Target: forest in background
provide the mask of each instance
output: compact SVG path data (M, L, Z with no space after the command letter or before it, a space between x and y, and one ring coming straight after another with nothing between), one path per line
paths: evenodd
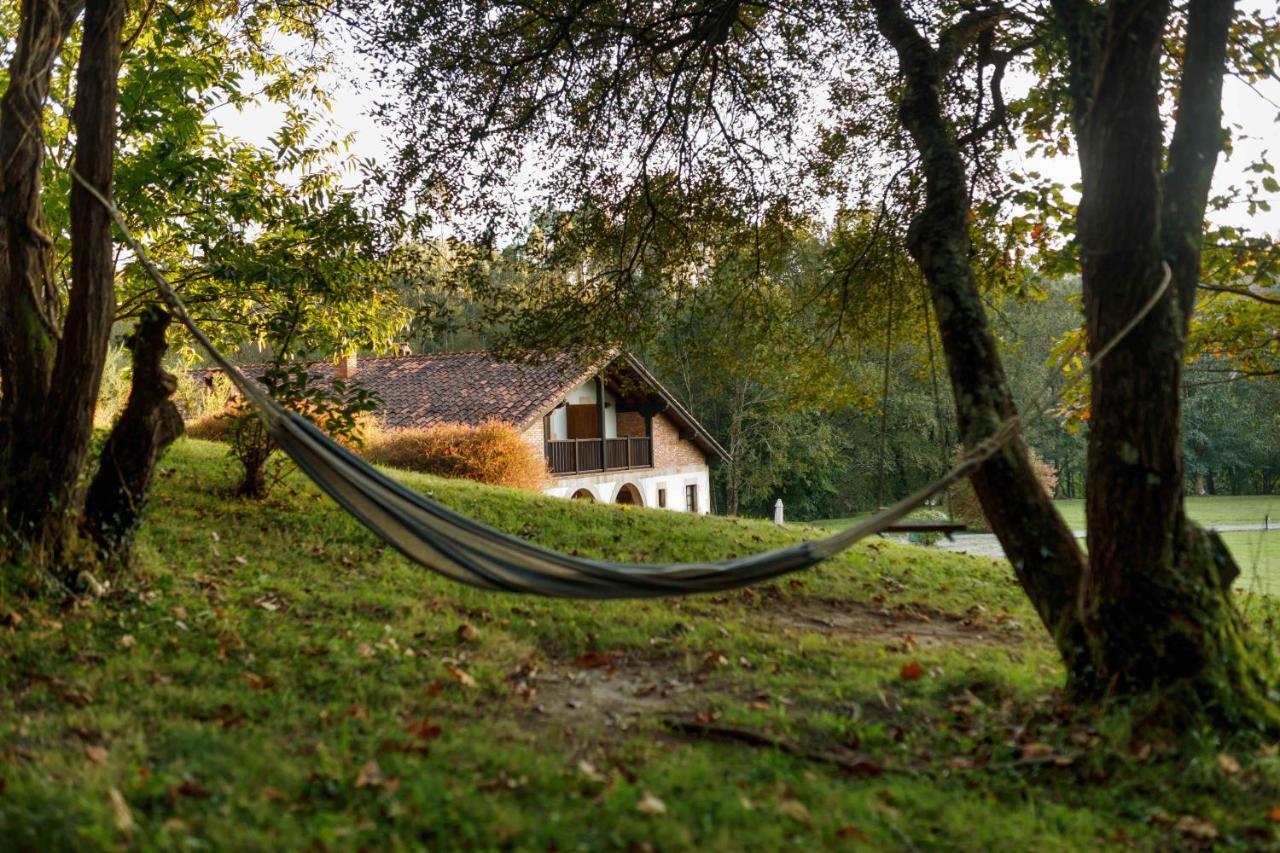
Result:
M938 477L950 465L958 444L951 391L919 278L901 258L870 258L851 272L840 305L831 304L830 269L857 241L868 222L843 215L833 226L789 223L748 254L728 252L691 274L684 288L653 293L643 315L621 323L605 318L599 328L576 327L569 321L583 297L574 289L591 275L586 248L572 239L558 245L547 234L565 225L548 216L500 250L488 253L442 240L403 249L390 285L412 316L405 339L415 353L491 346L509 353L567 345L591 348L611 339L641 356L731 452L733 461L713 470L716 511L766 517L781 497L790 519L809 520L847 516L883 505ZM1079 277L1046 275L1028 262L1015 273L993 277L987 303L1029 444L1054 472L1057 498L1083 498L1088 411L1081 392L1058 399L1080 362L1071 352L1081 333ZM1186 374L1184 424L1189 494L1274 494L1280 487L1280 383L1243 363L1206 328ZM1227 300L1211 293L1206 302Z

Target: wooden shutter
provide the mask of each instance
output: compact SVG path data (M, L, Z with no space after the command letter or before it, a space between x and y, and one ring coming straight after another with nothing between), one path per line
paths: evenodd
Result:
M601 438L599 419L596 404L567 404L567 419L568 437L572 439L593 438Z

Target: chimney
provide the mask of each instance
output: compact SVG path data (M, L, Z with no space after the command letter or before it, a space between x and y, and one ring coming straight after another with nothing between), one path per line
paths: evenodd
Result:
M335 371L335 378L345 380L354 377L357 372L358 364L357 354L353 351L340 357L337 363Z

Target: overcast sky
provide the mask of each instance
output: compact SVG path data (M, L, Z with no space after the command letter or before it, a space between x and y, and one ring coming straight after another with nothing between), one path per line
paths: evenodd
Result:
M1272 143L1280 140L1280 82L1273 78L1253 88L1238 79L1228 77L1225 83L1223 103L1225 123L1233 130L1234 149L1231 155L1220 160L1215 174L1214 193L1220 193L1232 186L1242 186L1248 174L1247 169L1263 152L1270 151L1273 157L1280 158ZM339 129L354 135L352 154L389 164L393 146L370 116L378 91L371 76L362 67L362 59L349 51L343 51L341 72L330 75L328 83L335 96L334 122ZM264 105L251 110L220 115L218 119L227 130L262 145L280 124L284 109L274 105ZM1215 222L1245 228L1254 233L1280 237L1280 198L1272 198L1273 210L1250 215L1244 204L1211 215ZM1023 162L1026 168L1033 168L1069 186L1079 180L1078 161L1073 157L1060 157L1047 160ZM1239 6L1244 10L1263 9L1276 0L1240 0Z

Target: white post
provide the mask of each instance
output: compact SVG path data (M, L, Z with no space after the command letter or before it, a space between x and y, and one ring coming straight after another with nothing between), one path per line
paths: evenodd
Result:
M774 523L780 525L784 525L784 508L782 499L780 498L775 501L774 507L773 518Z

